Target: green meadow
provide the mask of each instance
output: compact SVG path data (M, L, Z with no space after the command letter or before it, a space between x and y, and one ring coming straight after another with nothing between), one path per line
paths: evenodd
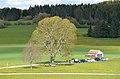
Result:
M19 75L17 76L1 76L0 78L5 79L119 79L120 77L120 76L96 76L84 75L86 76L82 75L25 75L23 76Z
M8 28L2 29L0 29L0 45L4 44L2 45L6 44L10 45L11 44L23 44L27 43L27 42L29 39L32 33L35 28L36 27L32 25L26 26L28 25L23 26L19 25L20 26L16 26L12 25L14 26L8 26Z
M120 77L120 76L97 76L83 75L27 75L21 76L23 75L20 75L16 76L1 76L0 78L5 79L119 79Z
M113 73L120 73L120 61L119 63L120 57L120 38L94 38L88 37L85 35L87 32L87 28L80 28L78 29L77 30L77 39L74 46L73 45L73 50L71 58L76 58L83 59L85 58L85 54L91 49L97 49L103 51L104 55L104 57L108 57L109 59L109 61L103 61L91 63L80 63L73 65L58 65L55 67L48 67L42 66L34 67L31 71L31 69L26 67L26 68L5 69L0 69L0 72L86 72L84 73L88 72ZM0 67L7 66L11 66L27 64L29 63L24 61L22 59L22 52L33 31L36 27L35 25L31 25L29 26L9 26L9 27L4 29L0 29ZM120 77L120 76L91 76L85 75L87 76L79 75L73 75L75 76L67 75L45 75L29 75L31 76L25 75L24 78L31 79L44 79L75 79L79 78L84 79L112 79L114 78L119 79ZM19 75L20 76L0 76L0 79L6 79L10 78L17 79L21 79L24 77ZM44 54L43 55L43 56L38 63L42 62L46 62L49 61L48 55ZM63 61L66 59L58 55L56 61ZM36 63L35 61L34 63Z

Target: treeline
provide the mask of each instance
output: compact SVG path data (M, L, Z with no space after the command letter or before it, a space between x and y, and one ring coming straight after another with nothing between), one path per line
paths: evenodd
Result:
M0 19L3 20L13 21L17 20L21 18L22 10L14 8L9 9L11 8L2 8L4 9L0 9Z
M113 0L115 1L111 0L113 1L106 1L101 3L95 4L83 4L75 5L77 4L70 5L72 4L66 5L68 4L52 5L51 6L47 5L42 6L40 5L36 5L33 7L30 6L29 9L24 9L24 10L13 8L9 9L11 8L6 8L0 9L0 19L2 20L6 20L10 21L22 19L32 19L36 20L36 14L37 16L41 13L45 13L51 16L59 16L63 18L65 18L65 17L69 19L73 22L75 22L77 27L89 27L85 25L89 25L94 26L99 29L99 26L95 24L97 18L98 20L98 22L102 24L101 20L102 21L103 20L105 21L107 26L113 28L111 27L117 27L119 30L119 25L118 25L120 21L120 1L118 0ZM91 34L87 34L90 36L99 37L99 36L100 35L93 35L96 34L92 32ZM115 23L116 21L118 26L115 26L115 25L114 21ZM117 30L113 29L111 29L115 31ZM100 36L101 37L106 37L104 36ZM111 30L109 29L108 29L109 31ZM83 25L85 26L80 26ZM93 29L92 31L94 31ZM109 37L108 35L107 37Z
M118 38L120 34L119 35L120 31L120 22L116 20L112 19L114 20L110 20L112 21L108 24L108 22L104 20L99 20L97 19L95 23L95 26L91 26L89 27L87 35L91 37L97 37L101 38L99 37L106 38Z
M79 21L84 20L89 20L91 18L96 18L103 19L109 22L111 19L116 18L118 20L120 20L120 1L107 1L105 2L104 2L96 4L85 4L75 5L77 4L71 5L72 4L68 5L64 4L58 5L50 5L52 6L46 5L42 6L40 5L36 5L33 7L30 6L29 9L25 10L27 9L23 10L14 8L9 9L11 8L6 8L0 9L0 19L5 20L17 20L21 18L22 17L30 16L34 17L36 15L40 13L44 13L51 14L51 16L55 16L55 15L65 18L63 17L70 16L77 19L77 21L81 22Z

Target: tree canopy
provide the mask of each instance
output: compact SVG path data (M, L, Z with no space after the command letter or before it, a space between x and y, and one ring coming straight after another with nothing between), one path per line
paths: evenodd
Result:
M72 23L67 19L63 19L57 16L53 16L55 17L46 18L42 20L38 23L38 26L34 32L33 32L29 42L30 42L34 45L36 45L39 49L40 53L48 53L50 56L50 62L51 64L54 63L55 58L57 54L59 54L66 57L70 57L69 56L71 53L71 46L73 45L76 38L76 28L74 24Z

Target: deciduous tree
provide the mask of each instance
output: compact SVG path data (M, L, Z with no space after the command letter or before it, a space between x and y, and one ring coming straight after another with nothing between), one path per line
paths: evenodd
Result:
M46 18L42 20L38 23L38 26L34 32L32 34L32 38L31 36L30 42L35 45L37 44L38 47L42 54L43 53L45 52L49 54L50 58L50 64L54 64L55 59L57 54L59 54L63 56L68 57L71 53L71 46L73 45L76 38L76 28L74 24L72 23L67 19L63 19L57 16L53 16L55 17ZM31 52L30 49L29 51Z

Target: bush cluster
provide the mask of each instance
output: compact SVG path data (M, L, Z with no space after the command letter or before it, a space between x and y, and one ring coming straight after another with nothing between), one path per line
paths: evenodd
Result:
M16 25L32 25L34 23L30 21L18 20L18 21L13 24Z
M2 20L0 20L0 28L5 28L10 25L12 25L10 22Z

